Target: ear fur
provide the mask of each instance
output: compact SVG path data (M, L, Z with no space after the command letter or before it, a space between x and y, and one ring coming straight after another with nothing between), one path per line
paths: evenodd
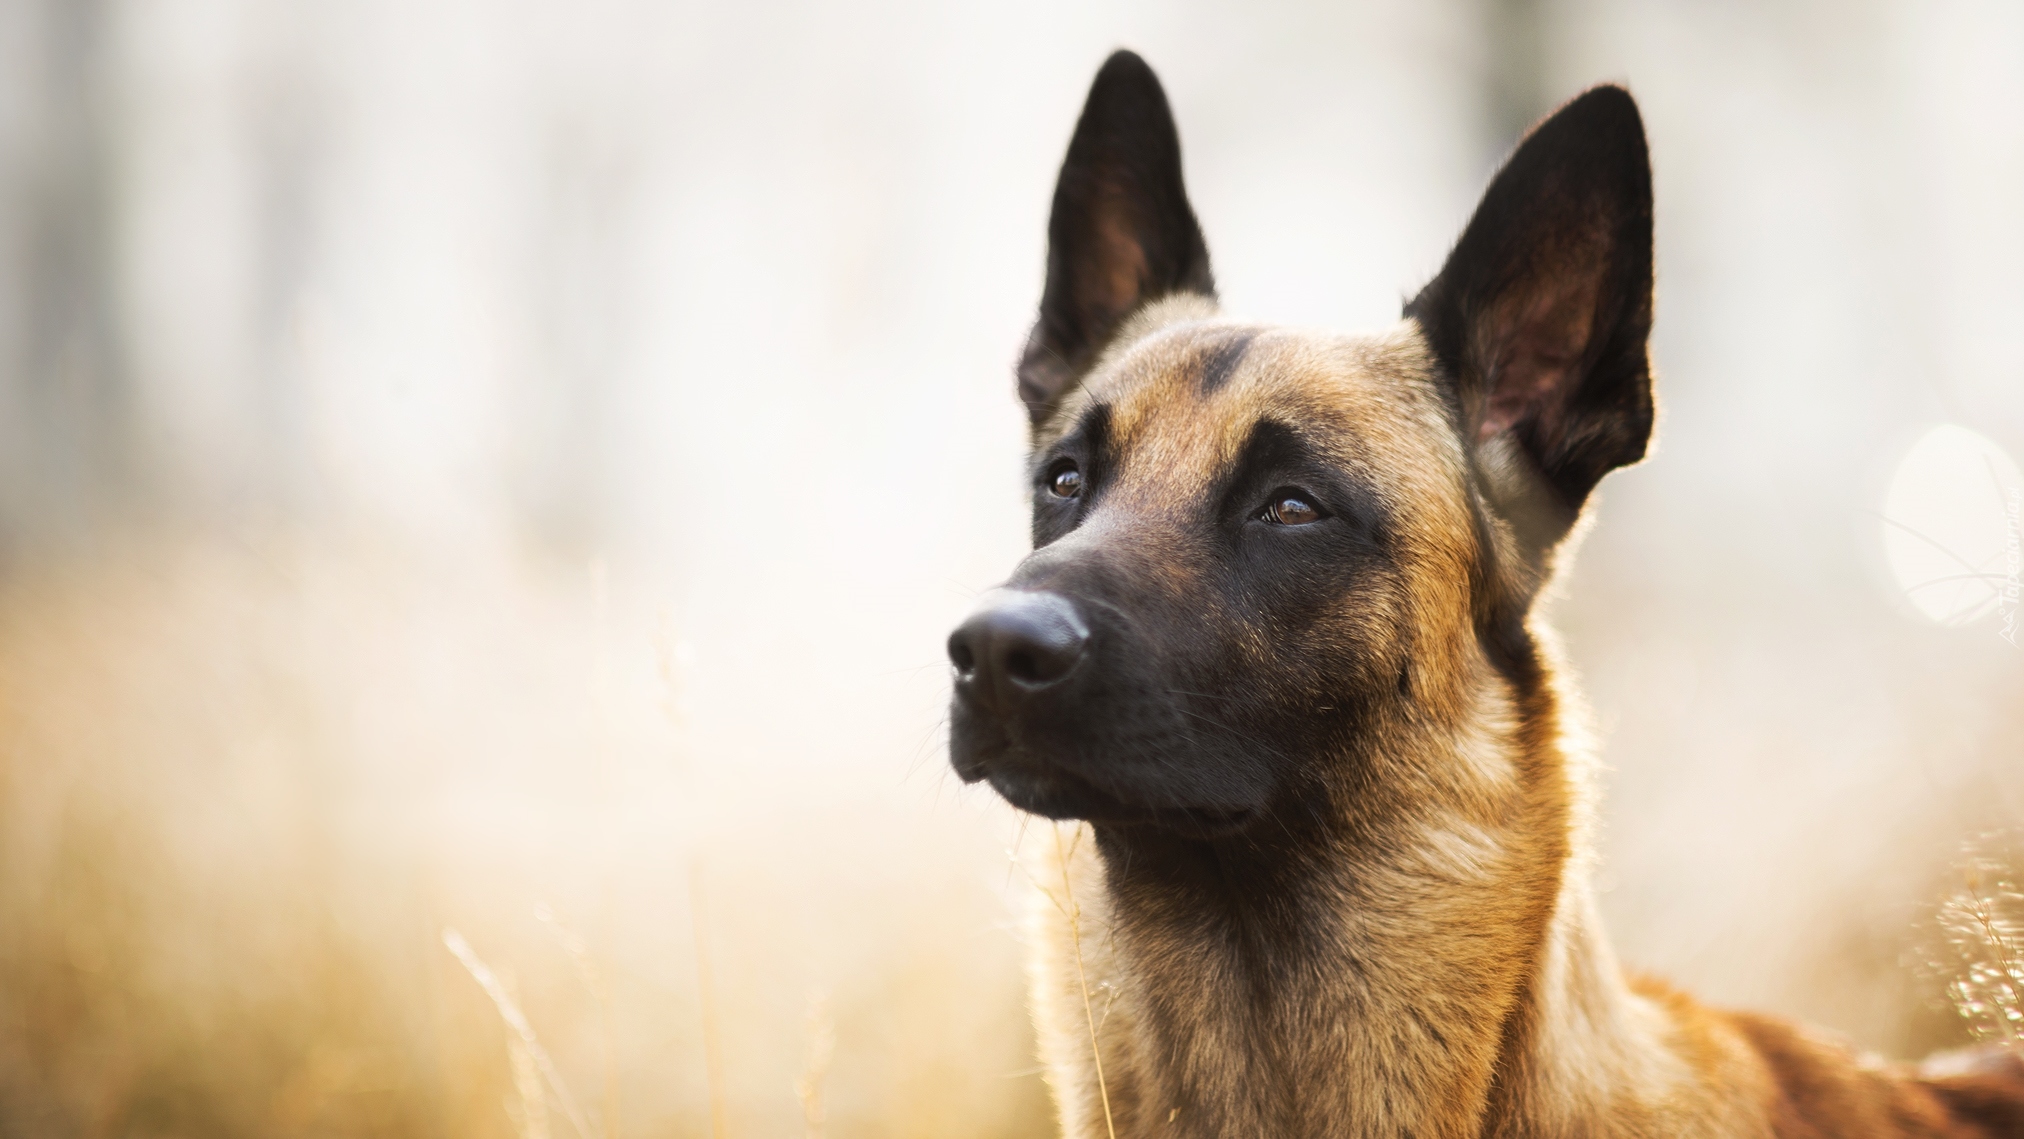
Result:
M1179 139L1163 89L1149 65L1130 51L1117 51L1104 63L1093 83L1060 172L1050 217L1047 277L1039 314L1017 369L1019 392L1035 427L1044 422L1062 396L1081 377L1125 318L1145 303L1176 292L1215 295L1207 249L1184 189Z
M1631 95L1619 86L1600 86L1576 98L1533 129L1498 173L1438 276L1407 304L1405 314L1417 321L1453 384L1465 441L1475 449L1494 502L1537 554L1565 535L1595 484L1609 471L1644 457L1654 411L1647 346L1652 317L1652 208L1650 167L1641 119Z

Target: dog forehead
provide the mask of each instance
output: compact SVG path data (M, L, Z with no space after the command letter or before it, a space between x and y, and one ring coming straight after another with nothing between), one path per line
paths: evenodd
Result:
M1179 478L1199 482L1235 462L1258 422L1270 420L1289 428L1322 457L1348 463L1403 467L1446 466L1448 430L1426 358L1412 339L1394 335L1348 336L1220 321L1189 321L1165 327L1132 343L1091 377L1078 403L1107 407L1109 444L1129 468L1170 484Z

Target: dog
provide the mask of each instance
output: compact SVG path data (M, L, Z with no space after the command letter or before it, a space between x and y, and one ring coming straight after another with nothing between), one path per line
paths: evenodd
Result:
M1713 1011L1654 980L1626 977L1600 928L1589 883L1594 774L1548 632L1532 613L1601 478L1645 456L1655 416L1647 345L1653 310L1652 190L1643 121L1623 87L1592 88L1535 126L1496 175L1443 267L1388 331L1345 337L1239 322L1219 315L1207 248L1184 189L1179 139L1160 82L1140 57L1121 51L1101 66L1073 134L1053 197L1043 298L1016 376L1030 423L1033 552L952 634L951 764L1027 813L1088 824L1062 846L1033 968L1035 1021L1065 1135L1088 1137L1717 1137L2024 1136L2024 1062L2009 1052L1962 1052L1915 1067L1885 1063L1773 1018Z

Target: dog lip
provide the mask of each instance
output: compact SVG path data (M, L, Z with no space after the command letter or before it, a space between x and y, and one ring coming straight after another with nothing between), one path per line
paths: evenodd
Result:
M973 784L982 780L988 775L991 764L991 757L983 752L983 748L952 746L950 750L950 763L964 784Z
M956 763L958 774L970 783L985 778L1002 798L1018 809L1056 820L1079 819L1100 825L1150 828L1196 838L1222 837L1244 830L1260 812L1255 807L1240 805L1137 804L1053 763L1007 762L1010 757L1002 754L991 757L969 757Z

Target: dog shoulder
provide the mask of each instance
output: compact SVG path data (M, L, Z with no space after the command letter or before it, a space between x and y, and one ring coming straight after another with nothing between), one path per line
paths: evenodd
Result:
M1937 1059L1920 1068L1894 1063L1775 1018L1751 1013L1717 1014L1744 1037L1761 1060L1769 1079L1766 1109L1776 1139L1900 1139L1914 1136L1935 1139L2013 1139L2024 1134L2024 1061L2012 1052L1974 1051Z

